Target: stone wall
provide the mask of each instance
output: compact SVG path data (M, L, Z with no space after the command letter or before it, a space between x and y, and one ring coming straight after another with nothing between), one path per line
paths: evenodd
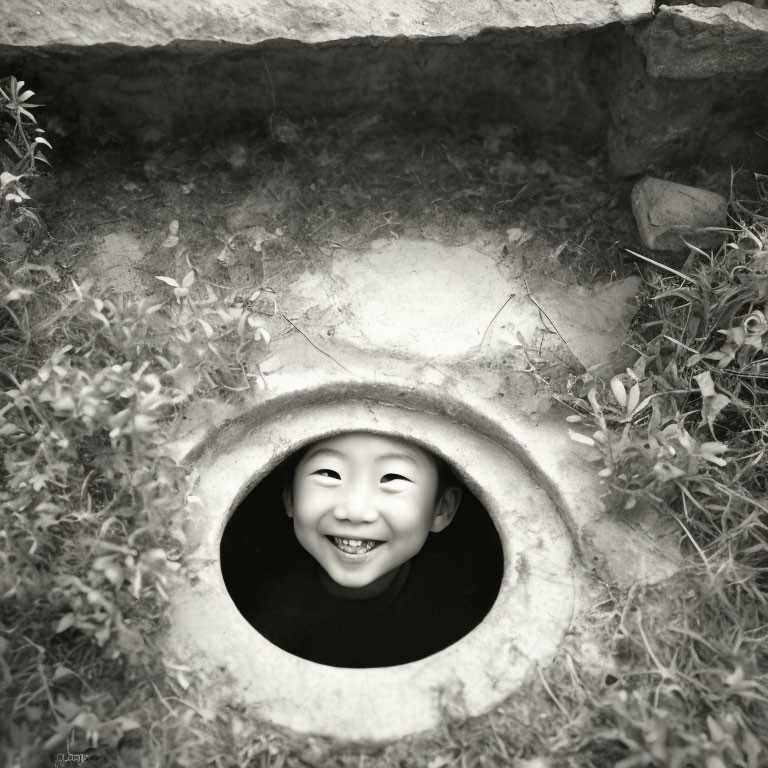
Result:
M492 122L514 123L523 138L542 138L594 151L606 146L613 169L623 177L707 159L759 167L768 161L768 12L761 1L662 5L650 19L650 5L639 1L608 3L572 0L552 16L551 5L527 0L514 13L434 2L418 17L390 9L387 23L359 16L371 4L351 3L348 17L323 11L322 23L296 28L290 18L267 17L275 28L238 26L223 15L256 0L238 0L200 17L170 18L154 0L124 0L86 34L83 21L60 12L59 26L41 23L54 13L38 2L6 1L10 18L0 36L0 75L17 74L38 93L59 134L129 142L159 142L180 136L210 139L224 134L266 131L272 114L283 113L293 120L378 112L453 126ZM142 16L135 9L143 3L153 8ZM120 11L124 8L125 28L120 33ZM127 45L125 35L136 37L136 45ZM145 18L145 31L136 25Z

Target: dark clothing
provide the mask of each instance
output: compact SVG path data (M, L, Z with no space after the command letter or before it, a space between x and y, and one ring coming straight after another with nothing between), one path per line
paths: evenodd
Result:
M239 607L250 623L263 635L280 648L304 659L338 667L376 667L398 665L428 656L456 642L479 623L491 607L492 601L467 552L459 545L441 539L439 534L430 534L422 550L400 569L391 584L381 594L365 599L345 599L332 595L324 585L322 567L297 544L295 555L267 578L262 578Z

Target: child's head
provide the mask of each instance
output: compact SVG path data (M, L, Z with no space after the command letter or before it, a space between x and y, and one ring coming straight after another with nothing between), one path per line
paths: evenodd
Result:
M426 451L404 440L367 433L347 433L313 444L303 453L294 470L292 480L283 495L287 514L294 520L294 530L299 542L320 564L335 583L344 587L359 588L388 583L386 577L419 552L431 531L441 531L452 521L461 497L461 489L445 482L446 470L441 461Z

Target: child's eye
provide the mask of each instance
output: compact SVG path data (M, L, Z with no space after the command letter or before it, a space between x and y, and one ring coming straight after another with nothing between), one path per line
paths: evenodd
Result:
M412 482L410 479L401 475L393 473L389 473L382 476L380 483L388 483L399 480L407 482Z
M313 472L312 474L327 478L330 478L340 480L341 478L339 473L333 470L327 469L320 469Z

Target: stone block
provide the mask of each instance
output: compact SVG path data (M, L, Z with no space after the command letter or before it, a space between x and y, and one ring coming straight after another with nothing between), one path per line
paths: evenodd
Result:
M610 121L607 142L608 156L614 172L625 177L642 173L652 166L663 168L674 162L694 161L700 154L712 117L713 107L720 97L718 86L710 82L661 79L652 77L648 74L642 48L644 38L648 35L647 30L635 30L635 40L627 36L614 41L614 49L607 60L613 65L612 71L606 71L604 76L611 84L608 106Z
M53 3L49 0L3 0L3 23L0 27L0 45L27 46L85 46L114 43L132 46L162 46L181 41L190 41L252 45L271 40L292 40L307 43L318 43L365 38L444 38L465 39L488 29L535 29L555 35L572 30L595 28L616 22L627 24L652 15L654 0L588 0L556 4L548 0L517 0L513 3L500 3L495 0L470 0L460 3L443 0L414 3L409 0L385 0L377 4L364 0L299 0L277 3L270 0L228 0L214 3L196 0L172 4L162 0L125 0L107 4L100 0L80 0L76 3Z
M697 5L663 6L651 24L645 47L648 72L651 76L678 79L701 79L720 74L744 74L768 70L768 11L742 2L730 2L720 7L701 7Z
M671 6L677 6L693 4L697 6L712 7L721 7L727 4L733 0L668 0L664 5ZM765 0L737 0L738 2L742 2L761 8L765 7Z
M685 251L687 247L684 240L701 248L717 248L725 237L721 231L709 229L726 227L727 201L723 196L714 192L654 178L647 177L635 185L632 194L632 208L643 243L651 249L658 250Z

